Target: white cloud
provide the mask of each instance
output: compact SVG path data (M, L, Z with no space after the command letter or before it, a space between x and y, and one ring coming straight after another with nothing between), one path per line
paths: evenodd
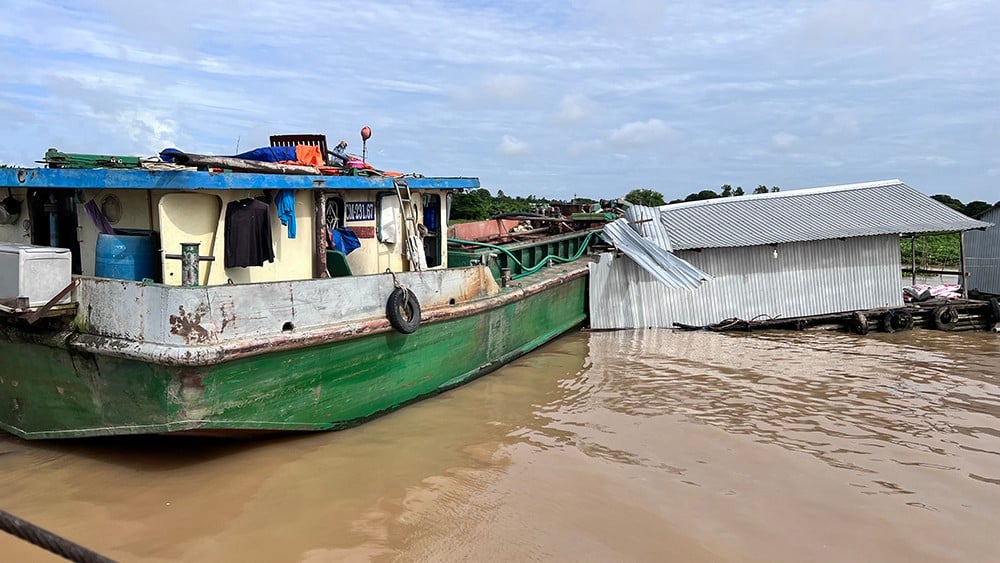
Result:
M653 118L643 122L630 122L617 129L613 130L608 136L608 141L614 144L623 146L638 147L650 145L655 143L663 139L672 133L670 127L660 119Z
M587 119L593 115L597 110L597 104L585 96L580 94L573 94L564 96L556 108L555 119L558 123L567 124L576 123Z
M127 110L119 112L116 118L116 130L123 132L138 146L150 153L156 153L167 147L176 145L177 124L174 120L156 115L152 112L147 110Z
M570 156L575 157L585 156L598 153L605 150L605 144L600 140L589 140L587 141L578 141L571 143L567 151Z
M496 149L498 153L508 156L517 156L527 154L529 151L529 146L524 142L511 135L504 135Z
M516 102L528 98L531 91L531 82L527 77L508 74L496 74L483 77L470 87L457 92L455 97L459 101L466 104L488 104Z
M772 147L779 152L787 152L793 149L799 140L799 137L793 134L785 132L780 132L772 135Z

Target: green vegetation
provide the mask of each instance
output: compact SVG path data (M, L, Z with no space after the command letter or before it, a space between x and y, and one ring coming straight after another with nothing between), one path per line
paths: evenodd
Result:
M994 207L987 202L978 200L965 204L957 199L945 194L937 194L930 197L959 212L971 217L975 217L984 212ZM1000 206L1000 200L995 204Z
M498 191L495 197L485 187L464 193L457 193L453 196L451 208L451 218L460 221L471 221L485 219L498 214L521 212L530 212L536 206L547 204L549 200L538 198L534 196L512 198L504 194L502 190Z
M633 189L626 195L624 199L629 202L638 205L650 206L652 207L664 205L665 201L662 194L656 191L649 189Z
M958 269L960 260L960 238L958 233L950 234L919 236L914 241L916 249L916 262L918 270L923 269ZM911 263L911 238L903 237L900 242L901 256L901 262L903 266L908 268Z
M725 184L720 187L719 192L709 189L705 189L688 194L685 198L670 200L670 204L704 200L745 195L744 189L740 186L733 187L731 184ZM780 187L774 186L769 188L762 184L756 187L751 193L755 194L775 193L780 191ZM658 194L658 192L652 192Z

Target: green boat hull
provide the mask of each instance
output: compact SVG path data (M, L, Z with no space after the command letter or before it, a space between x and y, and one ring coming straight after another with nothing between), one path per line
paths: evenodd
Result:
M39 439L176 432L281 431L333 430L351 426L419 399L456 386L496 368L581 324L585 318L586 277L582 275L510 303L461 317L423 324L415 333L380 332L334 342L255 355L206 366L162 365L108 355L77 352L70 346L54 346L0 337L0 354L6 365L0 377L0 428L24 438Z

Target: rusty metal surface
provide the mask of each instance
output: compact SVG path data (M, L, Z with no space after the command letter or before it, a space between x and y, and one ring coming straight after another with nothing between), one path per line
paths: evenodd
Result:
M317 279L327 279L330 277L327 268L327 226L325 217L326 209L326 194L322 191L316 191L314 201L314 214L316 250L314 257L314 270L313 277Z
M323 280L193 288L181 288L111 280L84 278L80 294L88 331L69 337L70 346L80 351L112 355L167 365L207 365L242 357L353 338L357 335L393 331L384 315L385 303L394 286L388 274ZM552 267L501 291L488 269L482 267L397 273L397 278L417 295L422 307L422 323L432 323L467 316L510 303L587 274L587 259ZM141 313L123 311L122 302L134 303Z

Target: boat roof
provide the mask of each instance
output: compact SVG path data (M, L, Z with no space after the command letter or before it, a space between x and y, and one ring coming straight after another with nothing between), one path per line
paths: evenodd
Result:
M0 188L83 189L199 190L317 189L322 190L393 190L396 178L385 176L342 176L275 174L195 171L191 170L91 169L9 168L0 169ZM433 189L450 190L475 189L481 187L477 177L405 177L400 179L405 180L411 189Z

